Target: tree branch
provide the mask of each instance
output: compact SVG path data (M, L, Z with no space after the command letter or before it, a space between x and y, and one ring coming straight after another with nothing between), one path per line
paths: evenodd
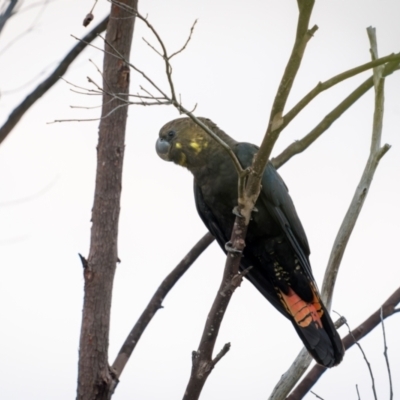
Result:
M1 33L5 25L13 14L13 11L16 6L18 2L18 0L10 0L10 1L7 7L4 12L0 16L0 33Z
M362 90L368 91L368 85L376 81L375 108L372 137L371 142L371 151L359 184L342 223L335 240L324 276L321 293L321 297L328 311L330 310L332 301L334 287L342 258L349 239L361 210L370 187L372 180L380 159L391 146L386 145L380 149L380 140L382 132L383 106L383 85L384 79L381 71L374 69L374 76L365 82L337 107L330 114L334 113L338 114L335 119L350 106L348 103L353 102L359 97ZM311 363L311 357L309 357L305 349L302 350L295 361L289 369L283 376L275 387L269 400L277 400L284 399L300 378ZM321 130L321 122L313 131Z
M168 276L163 281L156 291L145 309L132 329L120 350L112 366L116 379L118 379L143 333L155 314L162 306L163 301L169 292L177 282L196 260L210 244L214 241L214 237L210 233L206 233L189 252Z
M256 156L253 164L253 168L256 179L250 178L247 191L258 194L261 177L271 153L273 147L279 136L280 130L283 123L283 111L295 78L299 69L304 53L307 44L310 39L318 28L317 25L308 30L309 21L314 4L314 0L298 0L299 9L299 13L296 37L293 49L282 78L271 110L268 126L259 151Z
M382 328L383 335L384 349L384 355L387 369L388 373L389 385L389 389L390 395L389 400L393 400L393 385L392 381L391 372L387 348L386 336L385 327L383 316L383 312L382 307L380 311L380 316Z
M313 90L312 90L291 109L283 118L283 122L281 130L285 128L309 103L321 93L326 90L347 79L373 68L393 61L398 63L400 60L400 53L396 54L392 54L388 56L377 59L361 65L339 74L335 76L324 82L319 82Z
M385 319L395 314L395 308L400 302L400 286L383 304L379 309L349 334L344 337L342 341L346 350L350 349L357 341L359 341L366 336L376 327L381 323L381 309L382 311L382 318ZM288 397L287 400L301 400L325 372L327 369L319 365L315 365L296 388Z
M358 341L352 335L350 327L346 321L346 325L348 329L349 333L352 337L355 343L359 349L367 366L370 376L372 384L372 389L374 397L375 400L379 400L377 398L376 390L375 381L371 365L367 358L367 357L362 347ZM382 317L381 320L382 322Z
M268 400L281 400L285 399L287 395L293 388L307 369L310 364L312 359L307 350L303 347L302 349L288 370L283 374L278 382L274 388ZM338 329L347 322L344 317L340 317L335 323L335 328Z
M225 266L223 279L207 319L199 347L193 359L192 373L183 400L197 400L206 380L212 368L212 354L222 319L234 290L240 282L242 277L238 271L242 252L244 248L246 235L251 213L259 194L261 178L274 144L278 137L277 129L279 128L281 116L293 83L301 62L307 42L318 27L308 30L308 25L314 2L313 0L298 0L300 11L298 21L296 40L272 107L269 123L265 137L251 167L243 192L241 188L242 183L239 175L239 186L238 211L240 215L236 217L233 228L230 242L228 248L228 255ZM226 287L232 285L232 290L226 291Z
M191 38L196 22L193 23L188 39L182 48L169 56L166 46L157 31L149 21L139 13L133 10L129 10L132 12L141 20L142 20L151 31L156 38L162 50L161 53L159 52L151 46L156 53L161 56L165 64L165 70L170 90L170 96L166 95L146 74L130 63L132 68L142 75L161 95L181 113L185 114L204 130L227 151L233 162L240 178L244 176L244 172L235 154L229 146L206 125L195 116L192 112L188 110L178 101L175 88L172 77L172 67L170 61L172 57L182 52L187 46ZM118 1L114 0L113 1L118 4Z
M359 184L335 240L326 270L321 291L321 295L327 309L330 310L331 306L334 288L341 261L349 239L359 215L372 182L373 177L381 158L391 147L386 143L381 149L380 145L382 133L382 127L384 107L384 80L380 67L374 68L375 94L375 103L370 154ZM371 50L376 57L377 53L376 48Z
M12 111L7 120L0 129L0 145L16 125L28 109L44 94L52 87L67 70L71 64L86 47L91 42L102 32L106 29L108 21L108 16L95 27L67 54L50 76L41 83Z
M271 161L276 168L280 167L288 161L294 156L304 151L320 137L335 121L374 85L372 76L365 81L328 114L323 119L317 126L302 139L291 144L280 154ZM393 61L385 65L382 75L384 78L400 68L399 61Z
M235 289L239 286L246 271L239 273L239 267L245 243L243 239L245 236L247 228L244 218L237 217L235 220L231 238L222 281L208 315L198 349L199 350L193 352L192 361L192 369L191 374L183 399L186 400L194 400L198 399L206 380L217 362L229 350L228 343L219 355L213 359L213 352L221 324L223 318L233 293Z
M122 180L122 172L125 143L125 132L127 117L127 108L124 101L128 100L130 76L130 69L125 63L109 54L112 50L106 45L103 67L103 88L107 87L110 93L119 93L120 100L103 92L102 119L99 128L99 137L97 149L97 163L94 202L92 210L92 223L89 255L84 272L85 289L79 352L78 375L77 400L110 400L118 380L108 364L108 350L112 289L118 255L118 228ZM112 5L106 35L107 41L113 45L129 61L135 18L116 5ZM137 6L137 0L126 0L132 8ZM77 46L82 47L87 45L81 41ZM104 118L112 112L112 117Z

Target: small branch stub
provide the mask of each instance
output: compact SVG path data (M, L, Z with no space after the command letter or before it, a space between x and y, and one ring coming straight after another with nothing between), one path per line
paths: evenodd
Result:
M87 259L80 254L79 252L78 255L81 261L83 269L85 270L88 269L88 263Z

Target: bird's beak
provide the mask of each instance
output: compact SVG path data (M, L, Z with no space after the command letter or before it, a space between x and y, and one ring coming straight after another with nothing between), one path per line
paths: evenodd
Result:
M166 161L171 161L169 157L169 153L171 145L165 140L162 138L158 138L157 142L156 143L156 150L159 157Z

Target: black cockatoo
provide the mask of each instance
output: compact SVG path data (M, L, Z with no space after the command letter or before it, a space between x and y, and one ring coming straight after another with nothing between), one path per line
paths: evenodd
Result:
M316 361L323 366L331 367L340 363L344 354L342 342L327 311L321 300L319 292L312 274L309 258L310 251L306 236L285 183L269 162L262 177L262 188L248 228L245 247L240 268L245 269L252 266L246 277L282 314L290 320L307 349ZM194 193L197 210L203 222L225 252L225 244L229 241L235 217L233 210L237 205L237 173L232 160L225 149L189 118L180 118L169 122L161 128L156 145L157 154L164 160L173 162L187 168L194 175ZM221 130L210 119L198 118L205 124L227 144L231 147L243 168L250 166L258 148L254 144L237 142Z

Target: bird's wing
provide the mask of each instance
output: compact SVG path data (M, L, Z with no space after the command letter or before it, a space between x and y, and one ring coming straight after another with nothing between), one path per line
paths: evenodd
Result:
M205 202L200 187L194 182L194 192L196 207L200 217L210 232L216 239L222 250L226 253L225 244L229 241L230 237L226 237L215 216ZM246 277L260 292L264 296L265 296L272 305L286 317L288 317L287 311L275 293L274 285L266 276L262 269L254 268L247 273ZM253 266L250 260L243 258L240 265L241 271L252 266ZM232 218L234 218L233 213L232 214Z
M224 252L226 253L225 244L229 239L224 236L223 232L219 226L217 221L214 215L210 209L206 204L204 200L203 195L199 186L194 181L194 192L195 202L198 213L201 218L203 222L210 232L213 235Z
M289 241L309 278L314 281L308 257L310 253L308 242L305 232L295 209L293 202L289 194L288 189L281 177L272 165L268 162L261 181L262 186L259 199L266 208L273 219L279 224ZM254 156L258 150L258 147L249 143L239 143L236 147L235 152L239 160L243 166L245 168L251 165Z
M343 357L344 351L340 338L328 313L321 300L311 269L308 257L310 252L306 235L297 214L292 200L285 184L273 166L269 162L263 174L261 182L262 187L257 205L265 207L271 217L278 223L288 240L298 259L312 292L313 299L306 301L300 297L305 294L298 285L291 286L286 294L279 290L277 292L289 315L293 315L292 322L303 342L312 355L320 364L330 367L339 363ZM241 143L236 146L236 154L243 167L251 165L254 155L259 150L256 146L246 143Z

